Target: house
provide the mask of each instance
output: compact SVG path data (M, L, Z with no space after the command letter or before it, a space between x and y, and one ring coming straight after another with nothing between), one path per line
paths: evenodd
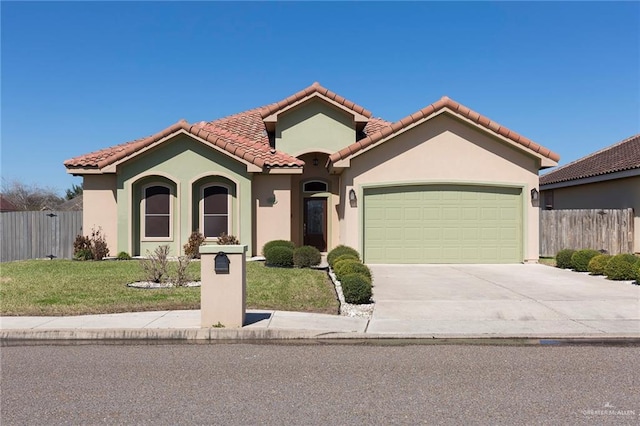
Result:
M0 193L0 212L7 212L18 211L17 207L8 199Z
M64 161L68 173L84 176L84 229L103 227L111 252L127 251L133 255L143 254L160 244L169 244L174 255L180 252L192 231L200 230L211 243L223 232L235 235L256 256L269 240L285 239L327 251L341 243L359 249L367 263L492 263L534 261L538 259L538 208L529 193L538 187L538 170L556 165L559 155L446 97L394 123L373 117L371 112L316 83L278 102L207 122L178 122L153 135Z
M83 196L84 195L80 194L72 198L63 202L55 208L60 211L83 211Z
M556 169L540 177L540 186L542 207L546 209L611 209L634 208L634 249L636 253L640 252L640 133L608 147L579 159Z

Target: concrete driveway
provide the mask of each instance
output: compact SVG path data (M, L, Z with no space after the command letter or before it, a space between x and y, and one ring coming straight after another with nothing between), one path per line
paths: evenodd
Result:
M374 278L374 299L376 303L373 316L367 329L368 333L429 335L520 336L582 336L591 335L640 337L640 286L625 282L610 281L602 278L537 264L516 264L512 265L370 265Z

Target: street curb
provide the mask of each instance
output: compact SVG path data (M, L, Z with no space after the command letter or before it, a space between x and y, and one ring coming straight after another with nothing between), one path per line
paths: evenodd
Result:
M34 341L143 341L210 342L281 341L285 340L324 341L335 340L344 342L353 341L425 341L430 340L434 342L455 341L459 342L472 340L480 342L520 341L527 343L555 344L553 342L591 342L640 344L640 335L580 334L574 335L548 334L544 335L466 334L377 334L354 332L343 332L277 329L224 329L201 328L197 329L43 329L39 330L31 329L0 330L0 342L4 344L11 342L16 343Z

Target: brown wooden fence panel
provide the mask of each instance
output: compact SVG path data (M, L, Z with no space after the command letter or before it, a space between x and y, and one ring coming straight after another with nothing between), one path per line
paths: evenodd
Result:
M0 262L50 257L55 258L64 258L69 259L73 257L73 242L76 235L82 233L82 211L21 211L19 212L4 212L0 214Z
M633 252L633 234L634 218L633 209L579 209L577 210L541 210L540 215L540 256L547 257L553 257L560 249L590 249L603 250L610 254L615 254Z

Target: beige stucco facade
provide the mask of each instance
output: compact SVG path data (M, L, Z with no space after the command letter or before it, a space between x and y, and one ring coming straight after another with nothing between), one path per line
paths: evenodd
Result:
M597 181L581 184L569 183L550 185L553 189L542 191L541 198L543 201L550 191L553 195L553 209L611 209L634 208L634 252L640 253L640 175L623 178Z
M85 175L83 181L83 235L90 235L93 228L97 229L102 228L111 255L117 255L118 239L117 209L116 176L112 174L105 175Z
M527 194L538 185L538 159L478 129L447 115L441 115L397 136L393 140L375 147L351 160L350 165L342 174L343 191L341 195L342 217L340 221L340 240L345 244L362 249L362 231L361 204L364 188L377 185L389 185L451 183L480 184L487 186L513 186L522 188L524 207L523 262L538 261L538 230L539 210L531 202ZM358 206L351 206L346 198L350 189L354 189L358 195Z
M254 212L255 210L255 220L253 224L254 241L254 255L260 254L265 243L274 240L291 240L291 176L283 174L267 175L269 174L258 174L253 177L252 185Z

